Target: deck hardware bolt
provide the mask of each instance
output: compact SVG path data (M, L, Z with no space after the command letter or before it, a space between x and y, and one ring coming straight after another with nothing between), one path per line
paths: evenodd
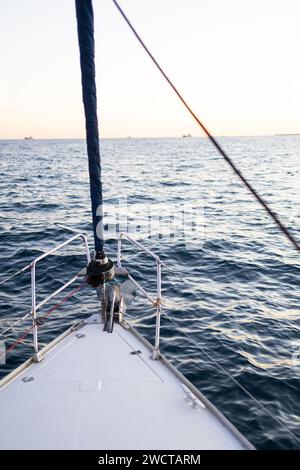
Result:
M34 377L30 376L32 377L25 377L21 380L26 383L29 382L33 381L34 379Z
M76 333L78 334L74 335L79 339L86 337L85 336L85 334Z
M142 353L140 350L134 350L136 351L131 351L130 354L133 355L138 355Z

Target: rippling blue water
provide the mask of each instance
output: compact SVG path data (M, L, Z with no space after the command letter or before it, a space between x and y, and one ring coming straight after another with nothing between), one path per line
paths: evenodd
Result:
M131 139L102 141L106 211L113 213L119 197L126 194L131 226L139 224L142 232L146 228L148 212L155 211L160 203L170 210L187 201L204 208L204 243L192 244L178 233L173 239L162 233L162 237L143 238L144 243L159 254L180 276L164 271L163 292L167 314L180 326L176 329L164 315L162 321L162 350L172 361L258 448L298 448L296 440L270 418L225 375L206 354L228 371L277 417L300 439L300 398L299 394L300 366L299 286L300 258L244 189L205 139L191 138L187 139ZM92 243L85 143L81 140L23 141L0 141L0 200L0 278L22 267L44 251L67 239L71 235L57 224L88 232ZM299 239L300 217L299 181L300 137L295 136L220 138L221 142L250 180ZM84 266L84 256L81 246L77 244L40 263L37 273L38 298L42 299ZM93 291L83 289L54 313L41 328L41 343L45 344L77 319L98 310L98 305ZM30 275L26 273L0 287L0 318L2 326L30 310ZM153 288L155 281L153 266L150 261L128 248L125 260L147 287ZM140 330L152 341L154 321L151 308L145 308L141 299L137 299L132 315ZM2 376L31 355L31 339L29 335L23 345L13 350L5 366L0 366ZM8 347L30 323L25 323L13 332L8 341ZM108 239L107 248L111 257L115 259L116 239ZM188 332L191 342L182 334ZM42 312L51 308L51 302Z

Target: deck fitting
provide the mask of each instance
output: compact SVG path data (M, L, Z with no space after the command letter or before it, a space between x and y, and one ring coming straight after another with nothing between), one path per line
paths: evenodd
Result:
M25 383L26 383L30 382L34 380L34 377L30 376L31 377L25 377L21 380Z

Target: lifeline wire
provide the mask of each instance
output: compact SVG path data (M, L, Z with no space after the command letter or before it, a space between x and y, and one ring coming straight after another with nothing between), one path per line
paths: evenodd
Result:
M2 280L0 280L0 285L4 284L5 283L13 278L19 274L25 271L31 267L31 263L10 275ZM70 228L71 227L67 227L59 223L56 223L57 226L72 233L77 233L75 234L81 233L85 234L85 232Z
M300 245L288 229L281 221L272 209L268 205L255 189L248 181L232 160L218 142L212 135L196 114L194 113L181 94L170 79L159 64L148 48L125 13L116 0L112 0L114 4L133 33L137 39L152 61L166 80L185 107L197 123L207 136L211 142L224 159L230 166L234 172L256 199L273 220L280 230L294 246L300 254Z
M262 409L263 409L268 416L272 418L275 422L286 430L287 430L291 437L293 437L300 445L300 440L282 421L277 418L253 395L230 374L225 368L220 365L218 361L210 356L208 352L202 347L194 340L181 329L180 329L183 335L198 348L202 351L203 354L212 362L224 373L250 398ZM188 284L186 280L177 274L178 273L163 262L162 261L162 265L170 272L182 282L183 281ZM162 306L162 311L168 320L169 320L177 329L181 327L170 317L166 311L164 306ZM221 344L221 342L218 338L214 338L217 339ZM141 318L144 319L144 317Z
M4 284L4 283L13 278L19 274L25 271L31 267L31 263L29 264L16 272L10 275L4 279L0 281L0 285Z
M166 317L177 329L179 328L182 334L192 343L201 350L204 355L212 362L224 373L251 399L271 418L279 425L287 431L291 437L293 437L298 444L300 444L300 439L278 418L272 414L272 412L267 409L265 405L264 405L250 392L237 380L231 375L229 371L219 364L217 360L210 356L210 354L194 340L180 328L174 320L168 315L164 309L163 310Z
M55 311L57 309L65 302L74 295L78 292L86 285L86 281L83 281L82 283L68 294L60 301L51 308L50 309L44 316L43 314L43 320L44 320L49 317L49 315ZM4 357L5 357L21 343L22 343L26 336L33 330L34 326L35 325L33 325L28 328L25 331L1 356L0 354L0 360ZM21 321L25 319L28 315L27 315L21 319Z

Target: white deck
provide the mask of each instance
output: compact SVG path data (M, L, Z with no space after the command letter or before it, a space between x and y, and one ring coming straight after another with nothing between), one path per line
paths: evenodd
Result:
M0 449L222 449L241 449L247 446L246 439L242 444L242 438L215 414L209 406L193 408L187 400L180 380L164 362L152 359L150 350L130 331L116 324L112 335L104 332L96 314L80 329L71 333L46 354L42 362L31 365L0 390L1 434L0 436ZM23 382L24 377L33 377L33 381ZM142 354L134 355L130 353L139 349ZM86 335L79 339L76 334Z

